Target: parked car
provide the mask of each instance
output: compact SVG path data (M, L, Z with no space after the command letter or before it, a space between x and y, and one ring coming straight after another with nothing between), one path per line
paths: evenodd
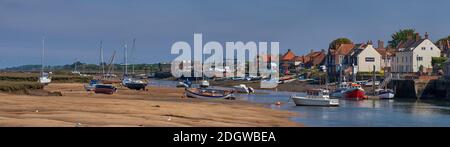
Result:
M113 93L117 92L117 87L116 89L113 85L107 84L97 84L95 87L95 88L94 92L97 93L109 94L113 94Z

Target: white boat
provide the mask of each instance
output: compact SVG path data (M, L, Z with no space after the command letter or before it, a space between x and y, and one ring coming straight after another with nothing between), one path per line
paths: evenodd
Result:
M38 83L42 84L47 85L50 83L51 83L51 76L50 78L49 73L45 73L44 70L44 63L45 47L45 37L44 35L42 42L42 48L41 65L41 74L38 80Z
M186 88L185 91L185 93L187 97L196 98L200 98L207 99L211 98L220 99L226 99L231 98L233 97L233 93L231 91L221 90L212 89L196 88Z
M389 89L378 89L376 92L380 100L381 99L393 99L395 95L393 90Z
M254 89L250 87L248 87L244 84L239 84L241 85L235 86L233 87L236 92L241 93L254 93Z
M305 97L299 96L292 96L291 98L297 106L338 106L339 104L339 100L337 99L330 99L328 94L329 92L328 90L320 89L312 89L314 90L309 90L308 89L307 94Z
M200 85L200 87L201 87L205 88L210 86L209 82L207 80L203 80Z
M91 80L89 84L84 85L85 90L88 91L94 91L97 84L100 84L98 80Z

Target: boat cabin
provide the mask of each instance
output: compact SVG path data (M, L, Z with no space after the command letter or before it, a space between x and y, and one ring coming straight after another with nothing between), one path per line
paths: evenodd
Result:
M311 90L307 90L307 97L312 98L328 98L329 96L329 90L321 89L309 89Z

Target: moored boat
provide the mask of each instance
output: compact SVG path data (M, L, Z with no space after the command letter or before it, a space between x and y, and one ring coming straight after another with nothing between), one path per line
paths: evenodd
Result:
M380 89L376 91L377 95L378 95L379 99L393 99L395 95L393 90L389 89Z
M346 89L343 95L344 96L343 98L354 100L358 100L367 99L367 95L366 97L364 89L361 88L361 85L355 83L351 83L347 90Z
M224 90L211 89L199 88L186 88L185 91L185 93L187 97L196 98L200 98L207 99L211 98L220 99L226 99L231 98L233 97L233 93L232 91Z
M307 91L307 95L303 97L304 96L292 96L291 98L297 106L338 106L339 104L339 100L337 99L330 99L328 90L320 89L313 89Z

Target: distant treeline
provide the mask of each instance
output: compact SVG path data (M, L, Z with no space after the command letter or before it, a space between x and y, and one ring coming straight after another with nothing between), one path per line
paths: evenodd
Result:
M61 65L51 66L46 66L45 69L47 71L74 71L76 70L82 72L96 72L101 71L101 66L97 64L89 64L80 62L76 62L72 64ZM169 70L170 72L170 64L158 63L154 64L138 64L128 65L128 70L130 73L133 69L133 65L134 65L134 69L135 71L144 72L152 72L165 71ZM23 66L12 67L1 69L4 71L40 71L41 69L41 65L21 65ZM119 72L124 71L125 67L124 65L118 64L114 64L110 66L106 64L104 64L105 70L106 72L110 69L115 72Z

